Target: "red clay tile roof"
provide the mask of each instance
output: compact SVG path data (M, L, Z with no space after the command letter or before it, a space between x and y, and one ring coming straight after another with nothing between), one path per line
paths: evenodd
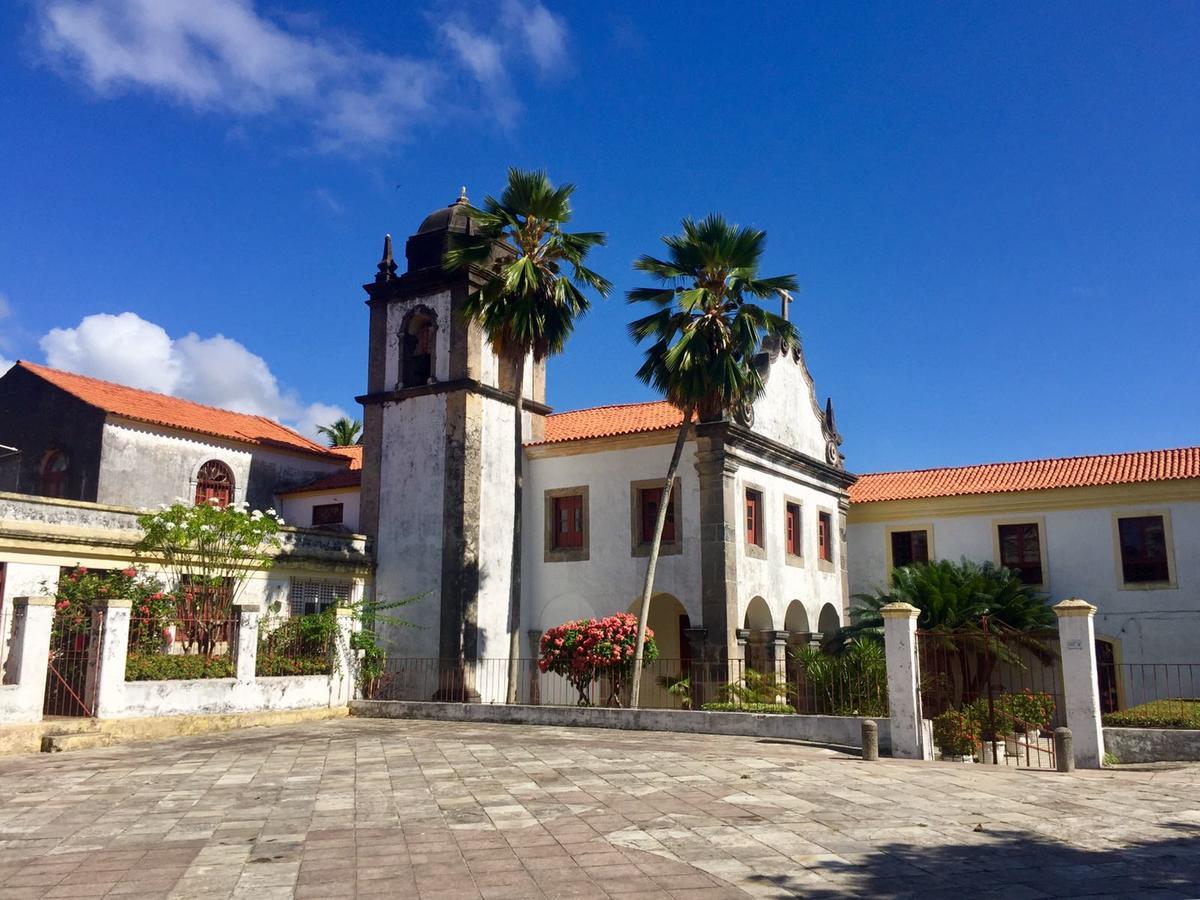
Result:
M336 490L359 490L361 486L362 472L360 467L334 473L298 488L278 492L282 496L287 496L308 493Z
M678 428L682 422L682 412L665 400L631 404L604 406L553 414L546 417L545 437L541 441L531 442L531 446L571 441L668 430Z
M1200 447L989 464L950 468L865 474L849 489L851 503L862 503L1012 492L1200 478Z
M135 420L258 445L278 447L330 457L329 449L266 417L239 413L208 406L166 395L142 390L19 360L17 365L88 404L112 414Z
M340 446L330 447L329 450L338 455L346 457L349 461L349 470L358 470L362 468L363 449L362 445L353 445L351 446Z

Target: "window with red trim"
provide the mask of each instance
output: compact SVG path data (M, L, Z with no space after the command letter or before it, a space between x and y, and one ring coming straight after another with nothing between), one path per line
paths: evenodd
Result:
M216 499L218 505L223 507L228 505L233 500L234 488L234 480L232 472L228 465L218 460L211 460L204 463L198 472L195 499L196 506Z
M745 493L745 518L746 538L747 542L760 547L764 546L764 538L762 524L762 492L748 488Z
M583 499L580 494L553 498L553 540L552 545L554 549L575 549L583 547Z
M790 556L802 556L801 506L796 503L788 502L785 507L786 551Z
M1034 585L1039 585L1043 583L1039 527L1037 523L1007 524L998 526L998 539L1001 565L1016 572L1023 583Z
M660 502L664 490L660 488L643 488L638 491L640 510L640 539L642 543L649 544L653 542ZM665 544L674 543L676 539L674 505L668 496L668 507L661 540Z
M833 561L833 538L832 517L830 513L818 512L818 558L822 561Z
M39 493L43 496L61 498L66 498L67 478L69 467L69 458L65 452L58 450L50 450L44 458L40 473Z
M1123 578L1126 583L1143 583L1168 582L1170 578L1164 518L1160 515L1118 518L1118 528Z

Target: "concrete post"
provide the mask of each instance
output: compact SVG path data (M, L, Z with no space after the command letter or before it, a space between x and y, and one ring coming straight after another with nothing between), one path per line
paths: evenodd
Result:
M773 631L771 635L772 639L771 645L774 670L778 687L775 703L784 704L788 703L787 660L789 633L785 631Z
M232 605L238 616L238 625L234 650L235 672L236 683L249 684L255 680L260 616L260 603L253 599L239 599Z
M540 674L537 664L540 654L540 644L543 633L542 629L527 629L527 636L529 651L529 656L532 661L529 674L528 703L532 705L540 705Z
M908 603L892 603L883 607L885 647L887 672L892 755L899 758L918 759L932 759L929 747L925 746L919 686L919 671L916 629L919 610Z
M94 714L96 718L118 718L125 710L125 683L132 600L114 599L93 600L93 635L99 634L99 641L94 640L92 646L96 663L94 672ZM93 676L93 672L89 663L89 681Z
M355 612L352 608L338 607L335 613L337 628L335 642L335 667L331 677L333 686L330 703L330 707L346 705L353 697L357 688L358 676L358 662L356 653L352 650L351 640L355 627Z
M862 760L867 761L877 761L879 757L878 750L878 724L873 720L864 718L861 724L862 746Z
M42 721L52 627L55 610L55 598L47 596L19 597L13 599L14 627L7 664L6 682L16 688L10 693L4 692L0 707L0 722L10 723Z
M1069 773L1074 771L1075 765L1073 746L1073 739L1071 729L1067 727L1057 727L1054 732L1054 743L1056 766L1056 770L1061 773Z
M1098 674L1095 656L1094 616L1096 607L1077 597L1062 601L1053 607L1058 619L1063 675L1065 715L1073 738L1075 764L1081 768L1100 769L1103 763L1104 745L1099 696Z

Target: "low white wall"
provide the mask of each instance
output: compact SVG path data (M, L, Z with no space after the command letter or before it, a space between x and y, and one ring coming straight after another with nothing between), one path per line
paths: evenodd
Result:
M614 708L606 707L569 707L446 703L407 701L377 701L357 700L350 703L351 715L378 718L418 719L534 725L588 727L701 734L718 734L794 740L861 749L862 718L850 717ZM886 718L876 718L881 752L890 752L891 740L890 721Z
M279 710L342 705L344 701L340 685L343 676L335 675L260 677L249 683L239 683L234 678L126 682L123 691L124 703L122 707L109 713L106 718L176 715L202 715L252 711Z
M1183 761L1192 762L1200 761L1200 730L1106 727L1103 729L1105 750L1121 763L1175 762Z

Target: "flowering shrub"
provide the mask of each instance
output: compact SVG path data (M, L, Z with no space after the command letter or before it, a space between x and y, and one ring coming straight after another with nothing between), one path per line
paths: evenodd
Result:
M128 599L132 601L133 616L150 615L173 608L173 598L165 592L161 581L132 566L116 570L97 570L78 565L61 572L55 592L55 628L56 633L81 631L89 627L92 604L100 599Z
M1026 689L1019 693L1002 695L996 702L1004 709L1007 720L1012 721L1013 731L1024 732L1037 731L1048 727L1051 723L1055 710L1055 700L1050 694Z
M608 701L612 705L621 706L620 695L623 680L632 670L636 649L638 618L630 613L620 613L604 618L572 621L547 630L542 637L538 665L540 671L562 675L578 691L578 706L589 705L588 693L591 685L601 674L607 673L612 679L612 688ZM651 629L646 628L643 659L650 662L658 657L658 650Z
M968 714L951 709L944 712L933 719L933 739L936 746L944 756L960 757L972 754L980 739L978 727L973 717Z

